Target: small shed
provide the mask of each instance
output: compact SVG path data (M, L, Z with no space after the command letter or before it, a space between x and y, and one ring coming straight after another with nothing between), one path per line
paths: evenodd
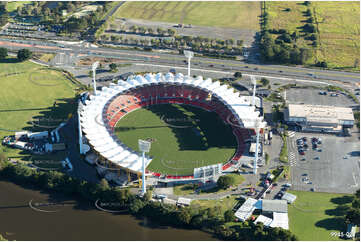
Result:
M286 192L282 197L281 199L284 200L288 201L286 202L290 204L292 203L296 200L297 196L293 194L289 193Z
M185 206L189 206L191 203L192 199L185 198L181 197L179 197L177 203L177 205Z

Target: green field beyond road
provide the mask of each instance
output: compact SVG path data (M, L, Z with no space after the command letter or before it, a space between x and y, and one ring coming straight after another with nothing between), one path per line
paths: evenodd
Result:
M232 28L242 29L259 30L260 2L245 2L241 1L237 2L199 2L177 1L175 2L127 2L119 8L115 15L118 18L128 18L167 22L189 24L205 26Z
M61 72L29 62L29 61L18 63L16 58L9 58L4 61L0 62L0 136L1 140L5 135L14 135L15 131L27 130L34 131L40 131L44 130L43 125L52 126L50 130L55 129L56 125L67 120L68 114L75 110L76 106L74 102L75 90L76 86L69 81ZM7 153L11 156L17 157L21 153L17 150L11 149L6 149Z
M165 104L151 106L150 108L137 110L129 114L120 120L115 129L116 134L120 140L134 150L138 150L138 139L143 139L152 138L154 141L151 148L150 155L153 156L153 160L147 168L152 171L175 175L193 175L193 168L218 163L224 163L232 157L236 150L237 142L230 126L224 124L217 114L208 112L198 108L184 105ZM168 126L167 124L179 126L184 126L184 128L176 128Z
M351 195L312 192L296 191L292 191L289 193L295 194L297 198L293 205L289 205L289 223L290 231L296 235L299 240L321 240L325 241L334 240L341 240L340 238L330 235L333 231L346 233L346 227L343 216L344 212L342 206L350 202Z
M296 42L297 46L305 48L311 48L314 53L314 57L309 60L309 64L313 64L318 61L326 61L329 67L334 69L353 70L359 70L360 42L360 3L356 1L334 1L330 2L318 1L311 1L311 5L307 6L303 2L283 1L271 1L266 4L267 12L269 16L269 29L285 29L291 34L295 31L299 31L300 37ZM314 24L317 28L316 35L319 40L319 45L316 47L312 46L312 41L305 38L305 33L302 29L309 19L306 12L309 8L311 12L314 20Z

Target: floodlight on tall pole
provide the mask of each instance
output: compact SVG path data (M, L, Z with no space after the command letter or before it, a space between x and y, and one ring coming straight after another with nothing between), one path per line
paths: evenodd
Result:
M254 76L250 76L251 78L251 80L253 84L253 89L252 102L252 106L255 106L255 102L256 88L257 83L255 78Z
M150 151L151 146L151 142L139 139L138 141L139 149L142 153L142 194L145 195L146 191L145 171L145 153Z
M256 148L255 152L254 167L254 174L257 174L257 167L258 157L259 139L259 135L261 126L261 122L257 117L255 125L256 137Z
M191 51L184 51L185 58L186 56L188 59L188 75L190 78L190 62L192 57L193 59L194 53Z
M95 79L96 74L96 70L99 65L99 61L97 61L92 64L93 78L93 83L94 95L98 94L97 93L96 86L96 77Z

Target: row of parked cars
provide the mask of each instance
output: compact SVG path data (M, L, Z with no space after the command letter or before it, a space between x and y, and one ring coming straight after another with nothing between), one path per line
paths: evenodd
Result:
M339 96L339 94L337 93L332 92L331 94L330 92L330 96L335 97ZM319 95L326 95L329 94L325 91L319 91Z
M308 141L307 137L303 137L296 140L297 145L299 154L301 155L305 155L305 151L307 151L309 146L308 145L307 141ZM322 144L322 139L320 138L312 137L311 141L312 145L312 149L315 150L319 150L317 151L322 152L322 149L318 148L320 147L318 146Z

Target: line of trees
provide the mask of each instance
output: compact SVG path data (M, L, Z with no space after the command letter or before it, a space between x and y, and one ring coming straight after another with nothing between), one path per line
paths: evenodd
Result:
M164 29L159 27L155 29L155 28L140 26L134 25L127 27L123 25L118 26L114 24L110 24L110 28L107 32L113 32L133 34L139 34L153 36L165 37L168 36L175 36L177 32L173 29Z
M264 228L262 224L255 225L251 222L240 223L236 228L230 228L224 224L233 219L230 211L222 213L220 207L214 207L205 209L198 207L179 207L172 205L166 205L159 202L151 201L151 193L149 192L142 198L130 193L129 190L110 187L106 181L104 180L97 184L92 183L74 178L62 173L55 171L46 172L34 170L22 165L15 165L5 162L0 162L0 177L4 178L19 184L32 185L45 190L61 192L70 195L77 195L83 198L94 202L98 199L103 202L115 202L135 216L143 217L147 217L159 223L178 227L202 229L213 233L222 239L229 240L296 240L296 237L289 231L278 228Z
M351 205L346 207L345 212L346 210L345 220L346 224L350 224L350 223L358 226L359 228L360 224L360 190L359 191L358 189L352 197Z
M243 41L239 40L229 39L225 40L210 38L199 36L195 37L189 36L176 36L169 38L153 38L149 40L145 39L141 39L130 37L123 38L123 36L113 35L109 36L105 35L101 35L99 40L106 41L111 41L112 43L116 43L130 45L134 45L142 47L161 48L175 49L176 50L190 49L195 52L197 52L208 55L215 56L225 55L226 56L233 56L242 54L242 49Z

